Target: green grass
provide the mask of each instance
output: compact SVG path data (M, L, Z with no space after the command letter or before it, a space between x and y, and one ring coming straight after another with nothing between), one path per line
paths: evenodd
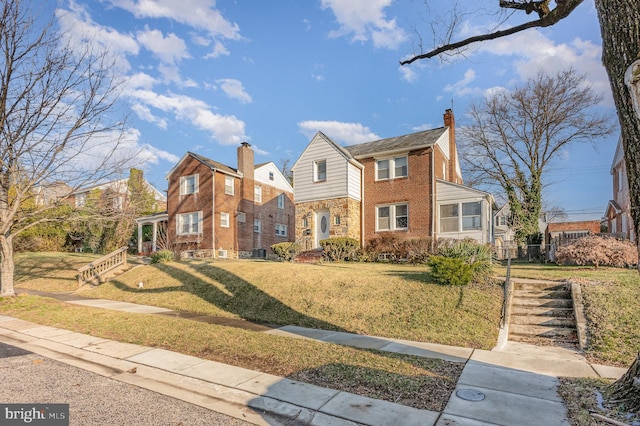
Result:
M324 378L335 388L347 388L364 395L394 401L401 397L406 405L438 411L443 409L462 369L463 364L405 355L353 348L303 339L296 339L187 320L155 315L135 314L67 304L51 299L33 296L23 296L15 298L0 298L0 306L3 314L40 324L57 327L108 339L170 350L207 359L301 380L307 378L310 383L320 384L313 376L319 371L326 368L343 373L339 380L331 376ZM359 377L359 381L344 381L355 374ZM352 384L358 384L359 389L351 388Z
M165 307L173 310L247 319L267 323L308 327L379 336L487 349L496 345L502 291L499 286L470 286L463 289L431 283L427 267L406 265L345 263L314 265L243 260L204 261L174 262L141 266L99 287L80 291L82 295ZM137 288L141 281L144 287Z

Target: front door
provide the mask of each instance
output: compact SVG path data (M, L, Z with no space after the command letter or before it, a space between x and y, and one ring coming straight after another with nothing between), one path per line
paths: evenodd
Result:
M329 218L330 220L330 215L328 210L321 211L316 211L316 235L315 246L320 248L320 241L329 238L329 231L330 225Z

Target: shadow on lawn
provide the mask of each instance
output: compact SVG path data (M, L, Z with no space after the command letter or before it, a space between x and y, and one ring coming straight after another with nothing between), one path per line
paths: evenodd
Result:
M249 282L234 274L210 264L195 264L191 263L189 268L221 284L224 288L223 290L204 281L194 273L174 267L169 264L159 264L155 266L183 285L178 286L155 288L133 288L118 280L111 280L114 286L122 291L147 294L171 292L188 292L198 297L224 311L234 314L243 319L264 324L285 325L290 325L336 331L349 331L343 328L319 319L304 314L290 307L259 289Z

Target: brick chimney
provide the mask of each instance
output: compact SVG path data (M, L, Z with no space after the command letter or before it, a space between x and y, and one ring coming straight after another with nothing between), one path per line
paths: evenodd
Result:
M244 179L247 179L253 181L254 177L254 152L251 148L250 144L246 142L242 142L237 151L237 155L238 171L243 174Z
M457 152L455 132L455 120L454 115L452 109L446 109L445 113L443 117L444 121L444 126L449 128L449 163L447 168L448 172L447 180L456 183L462 183L459 178L457 174L457 169L456 165L458 164L457 156Z

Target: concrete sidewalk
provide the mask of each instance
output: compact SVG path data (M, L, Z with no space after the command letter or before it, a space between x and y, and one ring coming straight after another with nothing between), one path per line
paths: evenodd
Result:
M560 348L540 348L530 345L509 343L499 351L479 350L290 326L275 328L256 326L256 331L296 338L310 339L356 347L408 354L466 363L456 388L443 412L432 412L294 381L284 378L163 350L103 339L51 327L43 326L0 315L0 341L127 383L151 390L256 424L283 424L283 419L299 424L320 425L498 425L567 425L566 410L556 391L559 376L618 378L626 370L590 364L578 353ZM172 314L165 309L114 301L68 297L66 301L92 307L144 314Z

